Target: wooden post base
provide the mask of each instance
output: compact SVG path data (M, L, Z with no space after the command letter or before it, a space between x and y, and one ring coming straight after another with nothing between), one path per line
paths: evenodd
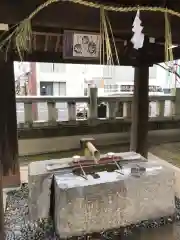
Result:
M20 177L20 173L18 173L15 175L3 176L2 179L2 187L5 188L12 188L19 187L21 183Z

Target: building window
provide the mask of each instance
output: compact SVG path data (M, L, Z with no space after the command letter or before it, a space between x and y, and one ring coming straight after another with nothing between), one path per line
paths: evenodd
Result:
M65 73L66 71L66 64L64 64L54 63L53 66L53 72L58 73Z
M122 93L123 92L133 92L134 90L134 85L121 85L120 89Z
M66 96L66 82L54 82L53 85L54 96ZM58 102L56 105L57 108L59 109L63 109L67 108L67 104L66 102L62 103L64 102Z
M46 96L45 95L49 96L53 96L54 95L53 92L53 82L40 82L40 95Z
M54 82L53 85L53 91L55 96L66 96L66 82Z
M110 65L106 65L104 66L103 67L103 77L107 78L108 77L112 77L113 73L114 66Z
M84 88L84 96L88 96L88 88Z
M40 95L57 96L66 96L66 82L40 82Z
M40 72L47 73L65 73L66 71L66 64L52 63L39 63L40 68Z
M108 92L109 93L114 92L118 92L119 88L118 90L118 84L108 84L104 85L104 92Z
M45 73L49 73L53 72L53 63L39 63L40 68L40 72Z

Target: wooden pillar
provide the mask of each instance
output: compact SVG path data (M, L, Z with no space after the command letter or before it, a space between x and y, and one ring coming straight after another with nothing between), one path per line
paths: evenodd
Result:
M15 187L20 185L20 172L18 160L18 144L17 129L16 106L15 91L14 70L14 66L12 61L4 61L2 58L0 61L0 118L0 158L2 169L3 176L2 181L3 187Z
M133 103L132 116L131 137L130 150L141 154L142 156L147 157L148 151L148 125L149 103L149 69L148 65L140 65L137 67L135 67L134 82L134 90Z

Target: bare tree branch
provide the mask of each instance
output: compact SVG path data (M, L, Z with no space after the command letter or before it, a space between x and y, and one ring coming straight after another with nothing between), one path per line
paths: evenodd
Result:
M154 65L156 65L159 66L165 70L169 72L171 72L170 69L168 69L162 65L158 63Z
M172 73L180 79L180 74L178 74L176 70L175 71L174 66L177 66L175 65L180 66L178 64L174 64L172 67L168 66L167 67L167 68L162 65L157 63L156 65L160 66L160 67L169 72Z

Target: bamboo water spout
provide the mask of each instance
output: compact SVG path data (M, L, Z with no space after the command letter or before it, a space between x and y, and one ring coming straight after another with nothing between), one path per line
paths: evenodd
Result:
M84 138L80 140L81 148L82 148L84 152L84 157L85 155L86 159L90 159L89 158L93 159L96 164L99 162L100 158L100 153L97 149L94 144L93 144L95 140L92 138Z
M100 159L100 153L96 148L91 142L87 142L86 144L87 148L88 149L90 153L93 158L94 162L97 164Z

